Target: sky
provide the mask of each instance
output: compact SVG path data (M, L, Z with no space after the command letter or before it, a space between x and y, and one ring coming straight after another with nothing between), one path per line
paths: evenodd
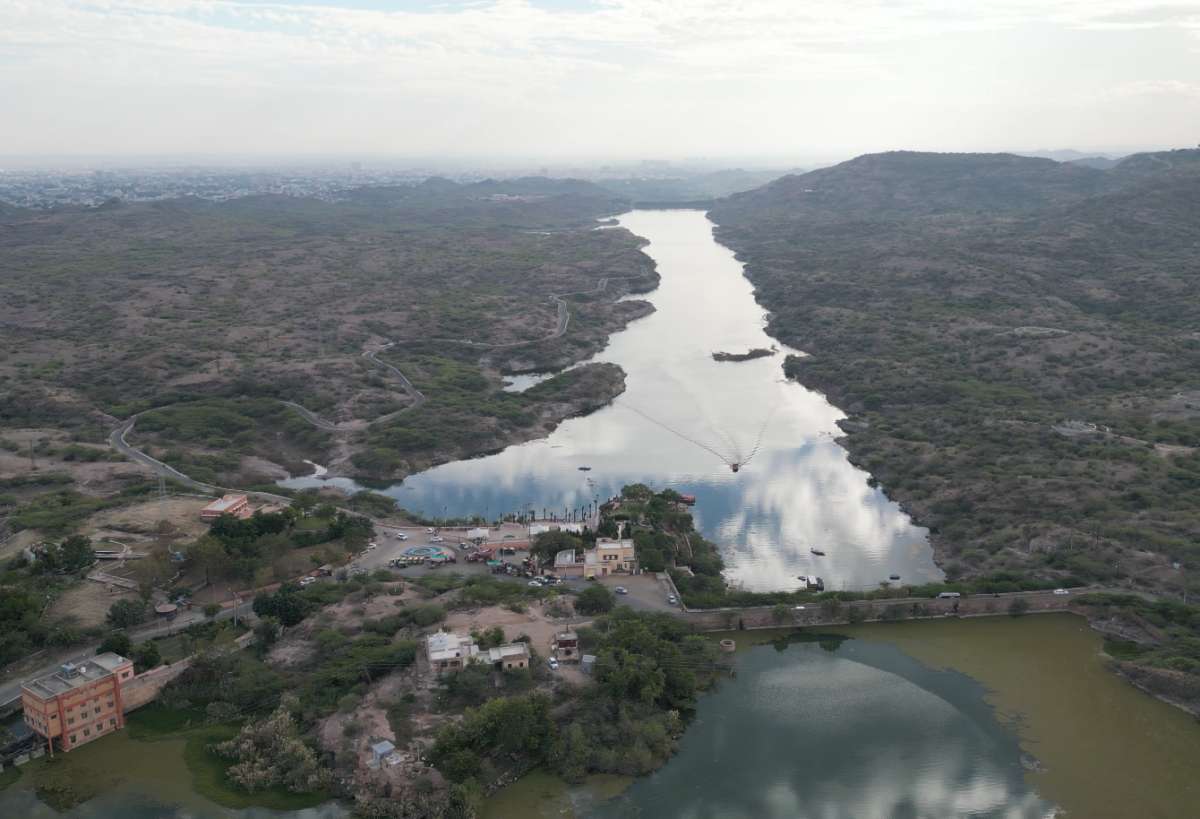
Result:
M0 0L0 155L354 155L523 158L547 160L732 158L795 161L883 150L1025 150L1070 148L1090 152L1194 146L1200 139L1200 4L1117 0L360 0Z

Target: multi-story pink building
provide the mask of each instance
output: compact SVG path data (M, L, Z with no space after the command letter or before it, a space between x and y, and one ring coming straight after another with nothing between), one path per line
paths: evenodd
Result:
M78 663L66 663L56 672L29 682L22 686L21 694L25 722L35 732L45 738L48 749L52 754L56 746L65 752L123 727L125 722L122 686L135 678L132 661L113 653L105 653Z

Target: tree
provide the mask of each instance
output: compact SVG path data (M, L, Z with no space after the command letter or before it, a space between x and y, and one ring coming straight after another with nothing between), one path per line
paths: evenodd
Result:
M73 535L62 542L59 548L59 557L63 570L70 572L78 571L89 566L96 561L90 538L79 535Z
M119 631L113 631L108 634L98 648L98 653L102 653L111 652L124 657L129 657L132 649L132 642L129 636L125 632Z
M252 608L255 614L261 617L274 616L283 626L293 626L302 621L312 607L310 603L299 595L299 588L294 584L284 584L273 594L260 594L255 597Z
M123 598L113 603L107 615L107 622L115 628L120 629L127 629L142 623L147 615L147 606L145 602L128 598Z
M305 793L321 790L329 785L332 775L328 768L324 767L314 751L302 741L296 724L284 703L269 717L261 721L245 724L236 738L211 746L216 753L235 762L227 771L227 776L245 790L251 792L278 786L294 793Z
M134 646L132 653L136 672L140 673L157 667L162 664L162 658L157 643L151 639Z
M205 573L205 584L211 583L211 575L221 576L227 573L232 567L232 560L223 543L211 534L202 537L188 548L188 559Z
M204 615L209 618L213 618L220 613L222 607L216 603L208 603L203 608Z
M254 632L258 646L264 649L268 648L276 642L281 632L281 626L280 622L277 618L270 616L266 616L261 618L254 628Z
M530 547L530 555L541 565L552 565L558 552L570 549L581 549L583 545L581 538L568 532L555 530L535 535Z
M789 607L783 603L779 603L774 606L771 613L772 619L776 624L783 624L788 620L790 613Z
M576 611L581 614L601 614L612 610L615 604L615 596L607 587L597 584L590 586L580 593L576 599L575 604Z

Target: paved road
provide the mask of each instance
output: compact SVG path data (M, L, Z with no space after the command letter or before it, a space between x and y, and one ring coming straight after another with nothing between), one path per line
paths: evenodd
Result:
M127 457L149 467L156 473L186 486L208 494L221 494L227 492L237 492L246 494L257 499L290 504L292 499L288 497L265 492L247 491L208 484L197 481L168 465L155 459L128 443L125 436L133 429L138 416L135 415L112 430L109 437L110 445Z
M321 418L311 411L299 404L293 401L281 400L281 403L293 409L312 425L322 430L332 432L336 432L340 431L337 425Z

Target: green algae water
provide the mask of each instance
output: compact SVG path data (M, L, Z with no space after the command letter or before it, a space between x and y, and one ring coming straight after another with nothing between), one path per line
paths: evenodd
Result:
M1200 722L1139 692L1104 668L1101 639L1079 617L1067 615L941 621L855 627L817 641L782 638L774 643L750 645L783 634L740 633L735 675L703 699L677 754L662 770L606 800L591 787L568 788L546 777L516 784L485 816L490 819L548 815L586 819L633 817L724 819L963 817L1081 817L1085 819L1186 819L1200 815L1200 788L1195 775L1200 756Z
M260 808L233 809L216 804L195 792L193 775L185 762L185 739L138 741L124 730L95 741L66 754L34 760L22 768L19 780L0 794L0 817L30 819L162 819L169 817L192 819L257 819L284 816L300 819L339 819L350 814L342 805L333 802L306 809L286 812ZM83 797L82 803L58 811L59 799L72 803Z

